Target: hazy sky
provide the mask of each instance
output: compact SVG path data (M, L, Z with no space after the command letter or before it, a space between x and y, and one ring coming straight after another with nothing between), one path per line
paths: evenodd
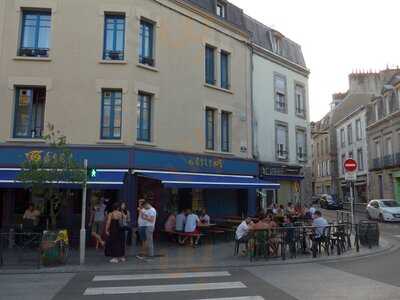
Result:
M270 26L301 45L307 65L311 72L309 84L310 96L311 120L316 121L328 111L332 93L345 92L348 87L348 74L357 69L372 70L384 69L388 65L392 67L400 65L400 33L399 29L400 7L400 0L338 0L334 1L320 0L308 0L304 1L292 0L229 0L234 4L244 9L245 13Z

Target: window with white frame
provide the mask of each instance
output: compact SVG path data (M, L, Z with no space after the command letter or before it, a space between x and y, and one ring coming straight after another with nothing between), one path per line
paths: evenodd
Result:
M275 90L275 109L280 112L287 113L287 106L286 85L286 79L283 75L275 74L274 80Z
M362 140L363 136L362 132L362 128L361 119L357 119L356 122L356 137L357 141Z
M345 146L345 132L344 128L341 128L340 133L340 139L341 147L344 148Z
M304 118L306 116L305 105L305 90L304 86L300 85L301 84L296 84L295 87L295 99L296 111L296 115Z
M297 153L297 158L299 162L303 162L307 161L307 152L306 145L307 147L306 138L306 133L305 129L297 129L296 131L296 135Z
M216 8L216 12L217 16L219 16L221 18L225 19L226 17L226 5L225 3L221 1L217 1Z
M358 171L363 171L364 169L364 160L363 149L361 148L360 147L357 151L357 157Z
M379 140L376 140L375 143L375 148L376 158L381 158L382 155L381 150L381 145Z
M327 176L330 176L331 175L331 171L330 162L328 159L327 164Z
M347 131L348 145L352 145L353 143L353 137L352 124L349 124L347 127Z
M385 144L386 155L391 155L393 154L392 141L391 137L386 137L386 144L385 142L386 146Z
M288 126L285 124L281 123L277 123L276 126L276 155L278 160L287 160L288 158Z

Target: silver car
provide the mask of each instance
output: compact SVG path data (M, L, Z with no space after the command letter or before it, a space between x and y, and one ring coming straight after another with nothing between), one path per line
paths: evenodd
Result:
M400 206L395 200L391 199L378 199L372 200L368 203L366 210L367 210L367 218L372 219L378 220L382 222L386 221L391 222L400 222Z

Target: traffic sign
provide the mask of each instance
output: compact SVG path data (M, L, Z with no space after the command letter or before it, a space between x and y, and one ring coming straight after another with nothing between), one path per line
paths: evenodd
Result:
M351 159L347 159L344 163L344 167L347 173L348 172L353 172L357 170L357 162L355 160Z
M357 179L357 173L355 172L346 172L345 175L345 180L348 181L356 181Z

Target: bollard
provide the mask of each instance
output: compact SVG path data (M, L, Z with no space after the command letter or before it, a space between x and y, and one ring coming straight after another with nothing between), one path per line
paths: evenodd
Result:
M13 248L15 244L15 232L13 228L12 227L9 231L9 249L13 249Z

